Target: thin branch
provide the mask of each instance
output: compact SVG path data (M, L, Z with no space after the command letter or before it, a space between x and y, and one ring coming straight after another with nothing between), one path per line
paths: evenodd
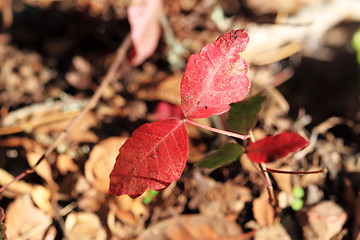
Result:
M200 124L188 119L184 119L184 123L185 122L194 126L200 127L207 130L218 133L224 135L240 139L244 140L250 137L249 135L241 135L236 133L230 132L223 130L210 127Z
M290 171L278 170L270 168L266 168L266 172L276 173L283 174L290 174L301 175L312 174L325 173L326 171L326 169L321 169L313 171Z
M9 183L0 188L0 193L6 189L7 189L10 184L21 179L30 173L34 172L34 168L40 164L43 160L48 158L49 156L56 148L66 137L71 131L74 126L92 109L96 106L100 99L104 91L112 81L116 80L118 76L118 72L119 68L126 56L126 54L130 46L131 41L129 35L124 39L124 40L117 50L115 58L106 74L103 79L100 85L92 97L89 102L85 107L67 126L61 133L54 142L45 152L35 164L34 166L26 170L22 173L16 177Z

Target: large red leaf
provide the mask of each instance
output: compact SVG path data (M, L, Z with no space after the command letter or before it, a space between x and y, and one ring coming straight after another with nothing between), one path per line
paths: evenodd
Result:
M229 103L239 102L246 96L249 91L251 83L246 74L248 69L248 63L240 55L245 49L249 40L248 33L243 29L238 30L232 30L221 36L213 43L203 47L198 54L190 56L181 84L181 93L182 108L185 116L195 118L203 118L224 113L230 109Z
M133 198L140 196L145 191L149 188L156 190L160 190L166 188L171 182L180 178L186 163L188 156L188 136L184 122L176 119L169 119L143 125L133 132L132 136L122 145L114 167L110 175L110 184L109 193L115 195L121 195L126 194Z
M247 154L250 160L257 163L264 163L271 162L277 159L285 156L295 151L303 148L309 144L308 141L298 134L291 132L283 132L283 133L273 136L266 137L260 140L253 143L250 143L247 149Z

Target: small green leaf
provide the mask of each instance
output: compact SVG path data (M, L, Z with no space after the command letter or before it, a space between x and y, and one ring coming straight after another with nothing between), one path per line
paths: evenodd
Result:
M295 186L294 188L293 186L292 193L295 198L299 198L299 199L304 197L305 193L303 188L299 186Z
M159 191L156 191L151 189L144 198L143 201L144 204L150 204L155 196L159 194Z
M301 210L304 204L303 200L298 198L297 198L293 199L293 200L291 204L291 208L295 211L297 211Z
M243 134L247 134L254 125L256 120L256 117L260 109L265 98L260 93L255 95L240 102L235 103L231 104L231 108L229 112L229 116L227 121L230 126L234 128L237 132Z
M241 146L235 143L225 143L220 149L201 160L196 164L197 166L207 168L213 168L221 166L232 162L238 159L243 152L244 152L244 148Z
M352 38L352 45L355 50L356 50L357 56L357 61L360 66L360 29L358 29L355 33Z

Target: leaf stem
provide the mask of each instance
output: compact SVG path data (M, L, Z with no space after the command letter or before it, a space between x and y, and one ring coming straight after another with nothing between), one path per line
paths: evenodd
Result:
M267 167L265 163L259 163L258 166L260 168L262 176L262 179L267 189L269 197L269 201L271 205L275 208L276 208L277 204L277 200L275 196L274 191L269 174L268 173ZM250 130L250 138L251 142L255 142L255 138L253 134L252 130Z
M204 129L217 133L228 136L244 140L250 137L249 135L243 135L219 129L210 127L208 126L203 125L199 123L197 123L189 119L184 119L184 122L186 122L191 125L203 128Z

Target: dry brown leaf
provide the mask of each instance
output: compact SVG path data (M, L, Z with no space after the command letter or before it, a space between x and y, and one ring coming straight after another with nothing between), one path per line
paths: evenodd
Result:
M180 97L180 84L182 76L182 74L177 72L177 73L168 77L161 82L157 85L153 87L148 87L140 89L136 92L137 97L141 99L150 100L148 101L162 100L176 105L180 105L181 100Z
M307 187L311 184L315 184L320 185L325 181L326 173L320 173L316 174L308 174L301 176L301 180L300 182L302 187ZM321 167L312 166L306 171L315 171L321 169Z
M60 154L57 158L56 165L61 174L65 175L66 173L70 172L74 172L78 171L79 167L75 164L72 158L67 154Z
M332 201L323 201L310 209L307 213L310 225L320 239L325 240L329 240L342 230L342 228L348 217L346 212L338 205Z
M90 112L83 117L81 121L74 125L70 131L67 139L76 142L98 142L99 140L97 135L90 131L88 129L96 125L98 121L94 113ZM49 135L54 132L59 132L63 131L78 113L75 112L73 117L69 119L62 119L63 113L53 113L54 117L51 123L36 127L36 133L40 133ZM60 121L55 121L57 117Z
M271 175L274 177L274 178L278 187L282 190L288 193L291 193L292 189L292 184L291 180L292 176L289 174L277 174L275 173ZM280 168L277 170L286 171L292 171L291 167L285 166Z
M288 234L284 228L280 223L276 223L276 224L271 225L273 226L264 227L256 231L254 240L280 240L278 239L285 240L291 240L291 238Z
M52 174L51 166L50 165L46 159L44 159L40 164L36 166L35 171L38 175L44 179L48 184L52 185L56 185L56 184L53 179ZM39 160L43 153L29 152L27 154L26 152L27 159L29 163L30 166L34 166L38 160Z
M180 215L182 216L174 217L154 225L146 230L139 236L138 240L178 240L182 239L191 240L204 240L202 239L213 240L223 238L225 239L232 236L241 234L242 231L236 223L224 219L212 218L206 216L200 215Z
M20 194L29 193L33 190L34 186L25 182L26 181L19 180L9 185L9 187L4 191L4 195L8 197L15 197L15 195ZM14 178L15 177L3 169L0 168L0 185L4 186L5 185L12 181Z
M53 213L53 208L51 204L51 194L50 190L42 186L36 186L31 193L32 200L33 200L36 205L37 206L43 211L46 213L49 213L51 216Z
M254 217L256 221L261 227L270 226L274 224L275 217L275 213L274 209L269 202L269 200L267 192L263 192L260 196L260 197L255 199L253 202L253 211Z
M138 221L142 216L147 216L148 214L148 209L144 206L143 201L143 196L145 196L145 194L144 194L138 198L134 199L133 199L126 195L121 195L123 196L116 197L116 201L118 208L122 210L123 211L131 212L135 217Z
M102 141L95 146L90 153L89 159L85 162L85 176L88 181L100 192L107 193L109 185L109 177L110 173L114 166L117 156L119 152L119 149L126 140L126 138L120 137L111 137Z
M24 138L22 144L26 151L26 154L27 160L30 166L34 166L41 157L45 151L45 149L37 142L33 140ZM48 159L43 159L41 163L40 164L36 166L35 171L38 175L44 179L47 183L53 186L57 185L56 184L53 179L51 166L47 160Z
M5 224L7 228L7 234L9 239L17 239L21 237L24 239L43 239L47 228L52 222L52 218L36 207L34 205L31 199L30 195L26 194L18 197L9 205L7 209L6 214Z
M105 230L102 226L99 217L93 213L89 212L80 212L76 213L72 212L67 217L65 223L65 229L68 235L69 239L76 240L84 240L88 239L97 240L103 240L107 239L107 235Z

